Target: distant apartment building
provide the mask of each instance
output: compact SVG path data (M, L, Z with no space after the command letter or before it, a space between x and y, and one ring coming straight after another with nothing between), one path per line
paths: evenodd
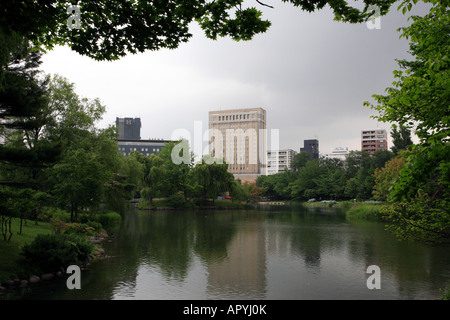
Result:
M387 131L383 129L378 129L374 130L365 130L361 131L361 150L369 152L373 155L375 151L382 150L388 150L388 144L387 140L388 138Z
M140 118L118 118L117 116L116 121L116 125L118 132L119 136L119 140L139 140L141 139L140 132L141 126L141 122Z
M118 142L118 151L122 153L126 156L129 156L131 152L136 151L146 156L153 154L157 155L167 143L171 142L171 140L156 139L142 140L140 135L141 123L141 118L116 118L116 124L119 135Z
M262 108L244 108L238 109L212 111L209 112L209 140L210 154L216 158L222 158L228 165L228 171L234 174L236 178L247 181L255 181L258 175L265 174L266 152L266 111Z
M307 140L304 140L304 147L302 148L300 148L300 152L305 151L309 153L310 153L312 159L318 159L319 157L319 141L316 139L311 139Z
M331 153L327 154L324 155L325 158L339 159L343 161L345 161L349 155L350 153L348 149L348 147L336 147L331 150Z
M293 160L295 155L297 152L291 149L285 149L281 150L271 150L267 152L267 175L269 175L283 172L291 169L291 164Z

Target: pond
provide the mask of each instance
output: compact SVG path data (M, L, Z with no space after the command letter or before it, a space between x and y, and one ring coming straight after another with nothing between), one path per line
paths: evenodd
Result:
M94 263L81 273L81 290L69 290L64 279L54 280L31 286L9 297L13 299L61 299L106 300L137 299L141 300L250 299L291 300L324 299L441 299L442 289L450 284L450 249L444 246L431 246L399 241L390 232L386 231L383 223L347 219L341 208L312 208L273 206L268 208L245 211L141 211L132 209L124 215L121 226L110 240L102 243L109 258ZM371 273L367 273L367 268L374 265L379 267L379 289L369 289L368 284Z

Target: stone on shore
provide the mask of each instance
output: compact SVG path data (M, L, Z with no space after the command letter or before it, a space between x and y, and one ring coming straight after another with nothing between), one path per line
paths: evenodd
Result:
M55 276L51 273L45 273L47 274L43 274L41 277L42 280L49 280L53 278Z

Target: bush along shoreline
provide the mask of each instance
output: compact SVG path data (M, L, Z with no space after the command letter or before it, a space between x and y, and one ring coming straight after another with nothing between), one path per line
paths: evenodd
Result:
M105 228L110 228L122 218L117 213L95 214L95 220L80 219L85 223L71 223L66 221L67 214L59 212L50 218L53 229L51 233L43 233L37 234L31 242L27 243L20 247L20 254L16 261L12 265L16 271L16 275L6 280L0 281L0 295L10 289L19 289L43 281L48 281L56 278L67 277L71 275L66 273L67 268L71 265L77 265L82 270L89 266L92 262L108 258L106 253L102 246L103 241L113 238L114 234L110 231L106 231ZM93 215L86 215L86 217L94 218Z
M56 278L67 277L71 275L65 272L70 265L76 265L83 269L89 265L94 261L107 258L105 251L102 247L98 246L103 240L109 237L106 234L98 237L92 237L88 240L78 237L61 237L57 235L38 235L35 242L24 247L23 257L24 263L33 263L33 267L30 267L29 276L25 277L12 279L4 281L0 284L0 292L9 289L22 288L41 281L47 281ZM35 246L45 244L55 244L55 242L59 242L58 248L44 254ZM53 253L58 253L62 254L59 260L54 258ZM65 258L73 258L73 260L64 261ZM81 248L83 248L82 252L75 253ZM92 248L89 244L93 244Z
M332 202L334 201L322 202L306 202L302 204L308 207L334 207L346 209L345 213L347 218L352 219L361 219L373 221L381 221L386 222L387 218L383 212L389 205L389 204L379 201L369 201L371 200L363 202L349 201Z

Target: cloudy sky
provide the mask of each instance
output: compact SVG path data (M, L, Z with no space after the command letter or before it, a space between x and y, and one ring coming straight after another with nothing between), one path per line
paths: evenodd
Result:
M362 105L365 100L371 100L372 94L381 94L393 81L392 71L398 67L394 59L408 57L408 41L399 38L398 28L408 24L407 17L397 11L396 4L388 15L381 18L380 29L369 29L367 24L349 24L333 21L333 16L328 9L309 14L280 1L266 1L273 4L274 9L259 7L273 24L268 32L257 36L250 42L236 42L226 38L215 41L206 39L198 26L192 25L193 38L175 50L164 50L131 55L114 62L98 62L78 54L65 47L59 47L43 56L42 70L49 74L60 74L75 84L77 93L82 97L99 98L107 108L104 118L98 125L102 128L115 123L116 117L140 117L142 122L141 139L161 138L170 140L175 130L184 129L192 133L191 139L203 139L194 135L194 123L201 120L203 133L208 129L208 111L245 107L262 107L267 111L267 129L279 129L280 148L289 148L299 151L304 139L319 139L320 153L329 153L334 146L347 147L351 150L360 150L360 132L365 129L382 128L390 131L390 126L370 118L374 111ZM424 12L417 7L415 13Z

